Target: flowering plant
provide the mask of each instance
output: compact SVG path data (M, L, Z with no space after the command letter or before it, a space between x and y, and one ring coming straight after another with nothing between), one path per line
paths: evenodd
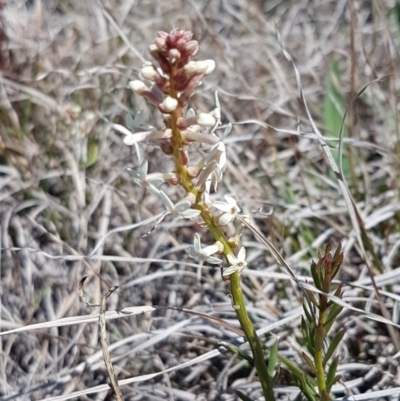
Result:
M114 129L125 135L124 144L135 147L139 162L138 170L126 169L136 184L146 187L160 199L166 209L159 221L170 213L175 217L194 221L199 226L206 227L214 238L215 244L202 247L200 234L195 233L193 246L187 248L190 257L212 264L221 265L223 279L229 283L234 310L250 345L253 357L252 361L257 371L265 400L274 400L273 386L278 374L275 365L277 358L277 345L271 349L268 366L264 359L263 347L246 310L239 275L247 267L246 250L241 244L241 236L244 225L249 226L249 216L239 216L241 210L234 197L226 195L224 201L213 201L209 193L212 189L216 191L226 168L226 157L225 146L222 140L231 130L230 124L220 138L216 133L221 121L220 105L216 94L216 108L210 112L196 112L187 106L191 95L204 78L213 72L216 63L212 60L193 61L199 49L198 42L192 39L192 32L175 29L169 33L159 32L154 44L150 45L149 50L158 65L149 62L144 65L140 74L140 79L129 83L130 88L156 106L163 116L164 127L159 129L141 124L142 112L127 121L130 129L114 123ZM334 342L325 359L323 350L314 348L314 343L322 344L328 331L321 330L313 336L314 312L305 311L310 321L309 349L312 354L315 350L315 363L306 354L305 361L317 372L319 395L312 389L316 383L280 356L280 360L291 371L300 388L308 399L328 399L330 388L337 378L335 374L337 363L329 373L329 378L325 381L325 366L338 342ZM139 144L144 141L151 142L159 146L165 154L173 158L175 170L171 172L148 174L148 160L142 156ZM182 187L186 194L175 204L159 186L165 183ZM307 297L321 310L320 327L328 324L324 317L329 309L325 299L321 308L310 291ZM320 264L321 278L332 265L327 252ZM335 255L335 275L341 262L338 251ZM234 233L230 238L227 234L227 225L235 227ZM328 289L332 275L328 275L324 289ZM335 295L341 297L340 291Z
M227 265L221 268L224 279L229 281L233 304L242 328L250 343L254 359L254 364L258 372L266 399L273 399L272 379L264 360L262 346L245 308L239 275L247 265L245 247L239 247L243 224L236 219L241 210L232 196L225 196L225 201L212 201L210 195L211 188L216 190L226 168L226 155L224 142L215 133L221 122L221 115L218 99L216 95L216 108L210 112L196 112L188 107L189 100L194 91L204 78L213 72L216 63L212 60L193 61L194 56L198 53L199 47L198 42L192 39L192 32L176 29L169 33L159 32L154 44L150 45L149 50L157 65L149 62L144 65L140 74L141 80L135 80L129 83L130 88L136 93L155 105L163 115L164 128L141 127L140 114L131 123L131 130L114 123L114 129L125 135L124 143L129 146L135 146L139 161L139 170L127 169L137 184L147 187L158 196L166 208L164 215L172 214L176 217L191 220L208 228L216 243L202 248L200 234L195 234L193 246L188 248L188 252L191 257L213 264L223 264L223 258ZM138 143L146 141L159 145L163 152L173 158L175 167L174 172L148 174L148 161L142 157ZM159 186L165 182L181 186L186 193L175 205ZM229 224L237 224L233 237L226 236L225 227ZM222 138L230 132L231 126L227 126ZM198 157L193 164L192 157ZM191 148L195 149L189 154Z

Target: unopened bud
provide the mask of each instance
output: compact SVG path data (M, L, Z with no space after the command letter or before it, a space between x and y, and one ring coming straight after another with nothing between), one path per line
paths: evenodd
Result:
M205 69L204 74L206 76L211 74L214 70L216 66L216 64L214 60L210 59L208 60L200 61L201 64L202 62L202 67Z
M176 62L180 60L181 56L181 54L178 49L170 49L168 53L168 58L171 63L171 64L175 64Z
M194 61L191 61L185 65L184 68L185 73L190 76L191 75L197 74L199 71L199 69L198 62Z
M189 178L197 178L200 173L202 169L198 166L196 165L192 165L194 166L189 166L187 170Z
M214 71L215 67L215 61L213 60L204 60L202 61L191 61L185 65L184 70L187 75L193 75L197 74L208 75L212 73Z
M215 126L216 122L216 121L215 117L210 114L206 113L199 113L199 114L197 118L197 122L200 126L205 127L211 127Z
M167 182L172 185L178 185L180 182L180 178L179 174L175 172L172 172L168 174Z
M180 161L181 165L185 165L185 166L187 165L189 160L187 152L183 150L181 150L180 153Z
M160 145L161 150L167 155L169 155L173 154L173 147L170 142L171 141L162 141Z
M159 55L159 51L157 45L155 44L151 44L148 49L149 49L150 54L156 59L158 59Z
M141 81L139 80L129 81L129 86L132 90L134 92L140 95L141 95L146 92L148 92L151 90Z
M159 108L162 113L170 113L174 111L175 111L178 106L178 100L169 96L167 96L163 101L163 102L159 104Z
M199 49L199 45L197 41L195 40L191 40L185 44L185 49L186 53L192 57L197 54L197 53Z
M153 81L155 77L157 74L157 72L153 65L145 65L141 70L141 74L143 78L148 80Z

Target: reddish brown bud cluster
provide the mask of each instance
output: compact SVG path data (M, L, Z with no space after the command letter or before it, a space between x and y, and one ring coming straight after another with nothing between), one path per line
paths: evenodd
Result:
M171 79L173 82L173 91L179 102L179 106L185 106L193 92L200 82L203 77L210 74L215 69L215 62L211 60L196 62L192 61L193 57L197 54L199 47L198 42L192 39L193 34L191 32L177 29L173 29L170 33L159 31L154 44L150 45L149 50L154 59L158 62L160 69L157 70L154 66L147 64L142 69L142 77L154 82L156 86L165 95L171 95ZM141 94L153 101L154 95L148 91ZM168 113L168 110L156 103L162 113Z
M150 52L155 59L160 62L160 66L167 75L170 72L169 65L175 65L179 68L181 68L189 62L198 51L199 47L198 42L192 39L193 34L191 32L177 29L173 29L170 33L159 31L155 40L155 45L150 46ZM165 71L163 67L165 65L167 67Z

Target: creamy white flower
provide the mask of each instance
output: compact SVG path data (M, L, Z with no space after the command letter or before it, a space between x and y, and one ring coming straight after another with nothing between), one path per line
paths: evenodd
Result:
M212 174L209 179L208 186L207 184L208 189L213 185L215 191L217 191L218 183L222 180L224 171L226 170L226 148L224 143L219 140L216 144L211 147L209 154L205 156L204 164L207 165L211 162L215 160L217 163L214 169ZM210 138L218 138L214 135L210 135Z
M224 278L229 276L237 271L241 273L243 269L247 266L246 257L246 251L244 247L241 247L240 251L239 251L237 256L232 255L234 254L229 254L227 255L228 261L230 266L228 268L224 269L223 274Z
M139 142L147 140L163 139L167 139L171 138L172 134L172 129L166 129L158 131L145 131L134 133L123 126L119 124L112 124L112 127L117 131L122 133L126 135L123 141L126 145L131 146Z
M222 260L212 255L216 254L217 252L221 251L221 245L217 243L213 245L201 248L201 242L199 234L196 233L194 239L194 245L187 248L190 257L198 259L207 262L211 264L218 264L222 263Z
M183 199L174 205L173 203L164 191L160 190L159 195L162 201L168 212L174 215L174 216L189 219L196 217L201 214L200 210L195 209L191 209L191 202L187 199Z
M213 202L212 206L217 209L223 212L219 217L218 215L218 224L222 225L223 226L228 224L232 222L241 210L238 206L236 201L233 197L226 195L225 198L226 202L221 202L219 201Z

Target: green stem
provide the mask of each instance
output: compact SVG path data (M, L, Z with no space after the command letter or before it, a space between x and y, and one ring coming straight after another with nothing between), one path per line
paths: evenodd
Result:
M238 270L230 276L230 289L234 308L241 326L249 342L251 349L255 366L262 386L264 397L266 401L275 401L273 390L272 379L269 377L266 363L265 363L262 345L247 312L240 283L240 279ZM195 195L196 203L192 207L201 211L201 215L205 223L212 234L215 240L223 244L223 253L226 260L229 254L235 255L227 238L221 228L215 224L214 220L207 206L201 203L201 194L191 180L188 174L187 167L181 163L181 153L183 150L183 143L181 133L177 126L177 121L181 113L181 106L171 114L170 126L174 143L173 155L175 163L175 167L180 179L180 183L187 193L191 193ZM174 83L174 70L172 69L170 81L170 96L178 99Z
M324 332L325 330L323 324L319 323L316 329L316 340L315 349L314 362L317 374L317 379L318 387L320 394L326 389L326 385L325 374L323 363L323 352Z
M327 317L327 312L328 308L327 303L327 299L324 295L320 295L319 318L318 325L316 329L315 350L314 358L314 362L317 374L317 382L321 401L325 401L330 399L326 387L325 367L323 362L324 354L325 328ZM329 292L329 287L326 291Z
M266 363L264 359L263 350L260 340L250 319L246 309L241 288L239 273L237 271L230 276L230 286L233 304L237 316L243 330L249 342L253 356L255 368L256 368L262 387L265 400L270 401L275 400L273 391L272 378L269 377Z

